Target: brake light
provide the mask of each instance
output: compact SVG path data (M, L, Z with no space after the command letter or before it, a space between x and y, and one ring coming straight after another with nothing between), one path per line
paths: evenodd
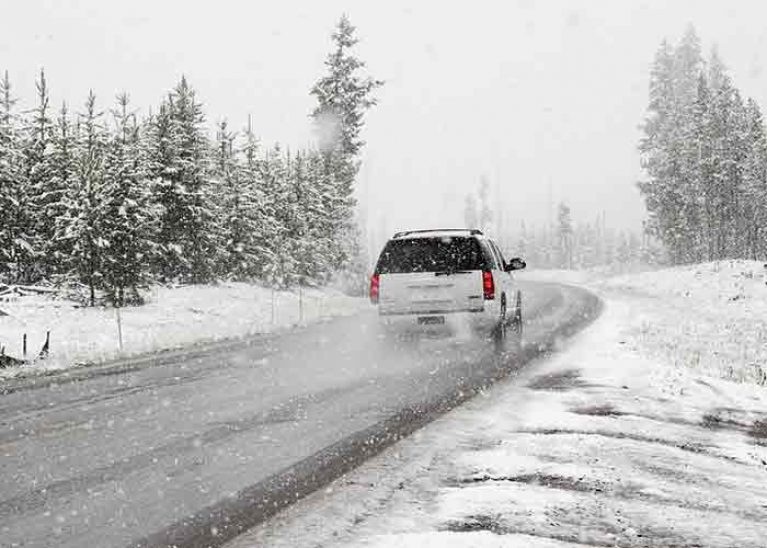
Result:
M495 296L495 289L493 276L491 271L483 271L483 292L485 300L493 300Z
M380 279L379 274L372 274L370 282L370 300L372 304L377 304L379 300L379 291Z

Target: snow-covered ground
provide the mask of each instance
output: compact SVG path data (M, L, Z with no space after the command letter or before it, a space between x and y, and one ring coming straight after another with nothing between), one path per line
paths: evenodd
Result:
M274 291L264 287L241 283L224 283L214 286L154 287L148 295L149 302L143 306L120 309L121 346L116 309L77 307L74 302L42 296L17 296L0 300L0 347L4 347L7 355L21 358L23 334L28 336L28 355L31 359L41 350L48 330L51 336L50 355L47 359L25 366L0 369L0 379L26 374L34 374L73 366L82 363L93 363L158 350L266 332L357 312L370 306L366 299L348 297L335 290L304 289L299 296L298 291Z
M606 291L626 293L639 303L642 315L633 327L632 336L636 338L646 353L671 365L733 380L763 384L767 383L767 289L764 264L751 261L727 261L614 278L602 283Z
M767 543L767 389L755 369L767 365L765 330L767 292L761 263L729 262L584 281L606 301L603 316L553 359L533 365L438 420L341 479L231 543L230 548L262 546L487 547L647 546L764 547Z

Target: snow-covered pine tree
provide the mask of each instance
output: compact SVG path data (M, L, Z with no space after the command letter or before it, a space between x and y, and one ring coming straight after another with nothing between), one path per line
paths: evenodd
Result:
M259 143L253 131L250 117L244 133L244 141L239 153L242 158L240 174L243 191L247 195L250 209L249 243L251 255L249 269L250 276L264 279L266 266L270 264L275 250L275 244L273 235L277 233L277 225L274 212L274 203L271 197L267 195L264 177L266 160L259 157Z
M107 300L117 307L142 303L139 290L151 282L150 260L159 252L156 235L159 218L159 208L155 206L150 191L148 172L142 158L139 142L139 128L135 115L130 109L128 95L124 93L117 96L116 107L111 111L115 130L106 147L104 177L100 198L103 205L103 217L100 224L100 236L104 243L100 249L101 272Z
M672 149L675 168L672 172L674 177L673 184L676 189L674 197L678 200L675 231L678 245L677 251L681 262L694 262L702 260L704 247L702 236L705 224L700 173L700 137L698 132L700 128L697 118L697 100L700 90L700 75L704 65L701 50L700 40L692 27L689 27L674 52L674 125Z
M327 282L337 266L334 262L334 258L340 256L341 252L339 243L335 238L337 226L337 220L331 217L331 213L335 208L331 202L336 199L334 180L324 172L324 157L317 151L310 151L306 157L306 165L308 184L304 192L303 208L307 216L308 234L315 244L312 250L311 260L314 271L313 276L316 281L322 283ZM366 276L369 265L365 261L365 254L360 250L355 257L358 262L349 268L355 272L361 272Z
M711 142L711 169L712 187L710 192L713 197L713 218L712 222L714 239L712 260L736 257L736 252L733 243L733 225L738 215L734 198L739 181L737 159L740 153L732 147L738 147L736 131L739 103L743 104L737 95L731 79L723 63L714 48L709 63L710 102L709 109L709 138Z
M215 200L210 191L208 142L204 129L205 120L201 105L187 79L183 77L160 107L158 114L153 117L149 141L154 193L162 209L159 237L163 252L157 266L160 277L166 281L177 280L194 283L202 283L213 279L217 246L215 225L216 217L212 210Z
M644 198L649 217L647 229L672 247L674 239L672 229L676 219L678 205L670 200L673 189L671 184L673 164L671 157L671 146L674 121L673 52L668 42L664 40L657 51L651 70L649 92L650 99L647 114L643 126L644 134L639 145L642 166L647 174L647 179L639 182L639 189ZM597 250L597 262L602 263L602 245ZM596 227L597 235L601 236L599 218ZM602 243L599 237L598 243Z
M56 228L57 240L67 247L71 254L65 264L69 281L84 284L88 290L87 300L92 307L96 304L96 290L101 287L103 279L101 268L102 249L110 243L103 237L106 206L103 199L107 137L102 118L103 113L96 111L96 97L91 90L85 104L85 111L79 115L78 124L79 128L75 150L75 179L64 198L64 214L58 218Z
M49 197L45 205L45 214L53 223L54 232L52 238L43 243L45 254L48 260L49 273L57 283L67 279L67 264L72 251L69 246L70 242L64 237L60 229L61 225L60 220L67 214L67 206L66 199L68 194L76 185L77 172L75 155L76 151L76 128L71 122L67 104L63 103L57 118L51 146L53 150Z
M358 40L355 35L355 29L344 14L338 23L332 37L334 48L325 61L327 73L317 81L310 92L318 102L312 113L319 139L319 147L323 156L326 181L333 184L333 196L326 201L334 209L328 213L336 222L334 238L342 243L337 265L343 267L355 249L361 249L358 242L352 240L358 235L354 227L354 183L359 167L359 155L364 144L361 137L365 113L377 103L372 93L384 82L359 74L366 64L351 52Z
M161 103L157 112L152 114L141 124L139 145L142 162L149 175L150 194L158 208L160 218L158 222L157 235L158 252L151 260L153 278L166 282L171 281L178 277L183 263L181 247L177 243L176 228L179 223L176 219L176 195L178 188L170 178L173 172L172 164L176 155L173 137L173 125L171 121L169 104L167 100Z
M245 258L247 230L244 228L247 222L242 205L243 196L240 187L240 172L235 152L235 134L229 130L227 120L223 119L217 123L216 139L212 144L210 174L213 185L221 207L219 221L220 234L216 235L221 247L217 251L220 258L216 266L216 274L220 277L242 280L247 277L247 262Z
M644 135L639 146L643 166L648 178L639 185L649 213L648 229L666 245L673 263L681 263L699 260L704 256L706 246L703 235L709 222L706 216L707 206L707 184L704 154L706 150L707 105L703 97L706 93L705 81L700 80L703 67L700 42L694 30L691 26L673 51L665 40L656 54L651 73L649 112L643 127Z
M29 280L34 263L34 255L31 211L29 201L29 189L24 167L24 160L21 137L20 120L15 111L16 100L13 96L8 72L5 70L0 86L0 213L0 277L0 281L15 283Z
M729 121L729 130L727 134L726 143L729 150L727 175L729 192L728 199L730 206L731 216L728 220L727 229L727 258L739 258L747 256L747 237L746 206L745 202L747 190L744 179L744 171L748 149L747 135L748 131L748 118L745 104L739 90L735 88L733 93L732 116Z
M261 174L265 193L268 198L274 217L274 230L271 234L272 251L269 262L264 269L264 278L271 287L286 288L294 286L297 282L294 243L289 234L292 205L290 201L289 166L286 156L278 144L266 153L262 166Z
M673 97L679 110L675 114L682 117L694 102L697 95L698 76L703 67L703 59L701 49L701 43L694 27L690 24L685 31L679 43L673 53Z
M690 147L697 163L697 198L699 205L700 221L696 252L693 260L713 260L715 255L716 227L717 216L716 211L718 200L716 192L716 159L713 154L712 122L711 109L711 93L708 78L702 70L698 78L698 89L692 112L692 131Z
M311 215L311 208L312 197L309 192L309 175L306 161L304 155L299 151L293 156L288 152L287 156L288 174L288 197L289 203L286 221L287 236L290 242L295 266L295 275L297 283L303 286L312 281L316 274L316 269L312 250L313 244L309 231L312 222Z
M767 250L764 242L766 237L767 223L767 136L765 132L764 119L758 104L752 99L748 99L746 106L746 114L747 124L745 137L746 145L746 155L743 167L744 189L744 216L745 224L746 248L744 256L756 260L767 256Z
M228 123L224 120L219 123L217 132L216 145L213 155L213 174L221 203L220 214L221 268L221 275L238 280L252 280L259 272L260 262L264 259L263 250L258 248L263 244L263 229L260 225L262 201L256 180L250 179L258 174L255 164L255 150L249 150L253 143L246 145L245 163L241 165L235 145L236 135L228 129Z
M26 174L29 184L30 213L32 224L29 231L33 237L34 255L34 267L25 269L25 281L32 281L49 276L54 265L51 257L45 257L47 243L53 240L55 229L55 220L47 215L50 205L56 202L58 189L50 188L55 168L52 147L54 125L50 112L50 102L49 91L44 71L42 70L36 83L37 103L27 119L26 138L24 145Z

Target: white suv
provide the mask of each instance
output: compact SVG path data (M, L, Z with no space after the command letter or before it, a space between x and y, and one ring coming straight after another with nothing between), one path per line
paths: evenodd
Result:
M510 272L525 268L525 262L517 257L507 263L497 245L478 229L441 229L433 230L399 232L384 246L371 279L370 290L370 301L378 306L380 317L414 319L420 324L444 324L447 316L466 316L472 323L494 327L499 335L505 335L508 326L521 333L522 322L521 295Z

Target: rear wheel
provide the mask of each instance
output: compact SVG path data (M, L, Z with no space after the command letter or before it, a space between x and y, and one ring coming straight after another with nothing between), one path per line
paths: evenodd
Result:
M513 317L512 316L511 325L512 331L516 334L521 335L523 330L522 300L522 296L521 291L517 291Z
M507 309L506 297L504 293L501 298L500 316L496 325L494 329L494 337L498 342L506 339L508 326Z

